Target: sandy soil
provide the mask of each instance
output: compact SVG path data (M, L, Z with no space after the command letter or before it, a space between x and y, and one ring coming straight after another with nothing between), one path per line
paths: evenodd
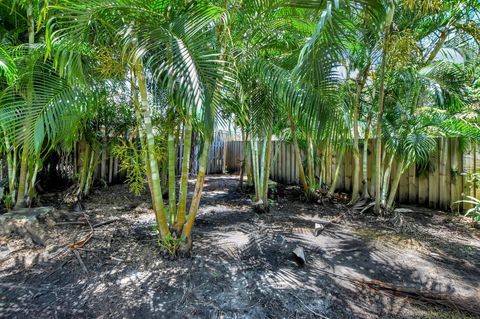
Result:
M191 258L167 260L160 256L152 225L154 220L147 194L137 197L128 193L128 187L120 185L98 190L85 202L85 212L62 214L63 208L59 206L55 219L59 224L47 226L46 248L37 246L29 240L16 236L0 237L0 317L19 318L318 318L475 318L475 316L451 307L438 306L358 284L361 280L375 280L401 287L445 294L478 305L480 298L480 231L470 227L464 219L439 212L415 208L413 212L403 212L402 224L386 218L382 219L372 215L356 214L343 205L336 203L313 204L304 202L297 188L278 186L272 197L272 210L267 214L257 214L253 211L250 195L236 192L238 176L209 176L207 180L200 213L194 231L194 249ZM93 235L82 248L76 250L85 266L86 273L75 254L65 247L89 236L90 225L64 224L72 216L77 217L72 221L88 221L93 225L106 221L114 221L94 229ZM308 263L301 268L292 257L292 250L302 246ZM315 222L326 226L318 236L314 236Z

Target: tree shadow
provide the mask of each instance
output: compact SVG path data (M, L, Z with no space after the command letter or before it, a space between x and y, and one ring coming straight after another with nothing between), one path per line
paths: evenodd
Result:
M430 266L463 280L478 279L476 271L450 269L457 265L457 256L450 252L463 249L447 241L448 249L442 245L437 253L449 256L440 260L432 254L426 254L422 260L403 247L382 243L382 236L368 236L355 228L361 226L347 222L329 225L317 238L313 233L314 223L342 213L339 209L308 205L297 202L275 206L269 214L257 215L247 204L249 199L235 191L237 180L233 177L208 179L207 193L194 229L194 250L190 259L165 260L161 258L152 227L153 215L145 219L143 213L98 234L79 254L88 268L88 274L84 274L74 254L67 253L27 269L21 263L0 273L0 317L68 318L72 317L175 318L313 318L324 316L330 318L410 318L434 311L433 315L447 313L446 309L414 305L405 297L392 295L355 284L351 279L379 280L403 287L428 289L442 292L457 293L452 281L426 271ZM292 251L299 246L304 249L308 263L301 268L292 257ZM227 188L227 195L212 193ZM471 254L478 254L474 248Z

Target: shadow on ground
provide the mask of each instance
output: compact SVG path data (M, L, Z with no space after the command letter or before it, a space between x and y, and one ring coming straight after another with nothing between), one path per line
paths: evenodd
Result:
M347 278L379 280L403 287L424 289L456 295L468 299L479 297L480 267L480 250L477 233L459 232L455 226L424 221L413 234L399 234L383 226L382 222L362 216L349 216L327 228L317 237L312 234L315 222L327 222L344 213L346 208L340 205L325 206L301 203L296 192L277 197L269 214L258 215L253 212L249 196L236 191L237 176L211 176L206 181L205 194L194 232L194 252L192 258L170 261L160 258L152 226L153 218L147 195L138 198L128 194L126 186L116 186L110 189L97 191L86 204L86 214L99 220L115 217L118 221L95 230L93 238L78 252L89 273L84 273L75 254L61 249L89 230L84 226L54 226L50 230L46 248L39 248L19 238L2 238L2 244L13 250L0 266L0 317L34 318L118 318L403 318L469 318L469 314L415 302L354 284ZM307 264L300 268L292 258L292 252L298 245L306 251Z

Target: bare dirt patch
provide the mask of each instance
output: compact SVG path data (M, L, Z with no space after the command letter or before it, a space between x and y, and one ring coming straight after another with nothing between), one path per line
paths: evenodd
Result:
M414 225L412 232L399 232L389 220L369 215L356 215L340 204L313 204L304 202L297 189L278 186L270 213L258 215L254 212L249 195L236 192L238 176L209 176L206 181L205 194L194 232L194 250L191 258L168 260L161 258L152 226L154 219L148 196L136 197L128 193L128 188L123 185L97 190L85 203L85 211L71 224L66 218L48 227L44 248L26 239L14 236L0 238L0 317L35 318L118 318L361 318L475 318L473 314L438 305L416 301L404 295L359 285L358 281L376 280L396 287L446 294L471 303L480 300L480 232L472 228L461 219L444 213L421 209L403 215L404 222ZM308 263L301 268L292 258L292 250L302 246ZM92 237L77 250L79 257L68 247L85 239L90 233ZM315 223L328 224L318 236L314 235Z

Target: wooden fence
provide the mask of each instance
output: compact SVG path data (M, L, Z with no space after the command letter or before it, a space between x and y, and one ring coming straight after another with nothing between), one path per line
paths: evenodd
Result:
M458 139L452 139L446 140L438 139L438 151L433 155L427 169L417 168L415 164L411 165L401 177L396 197L397 202L401 203L418 204L423 206L445 210L458 209L458 204L452 208L452 203L467 195L480 198L480 186L469 179L471 173L480 171L480 148L475 146L463 153L459 150ZM271 180L287 184L298 183L298 172L293 145L280 141L274 141L272 147ZM346 150L344 160L340 165L340 172L337 189L341 191L350 192L352 187L353 163L352 150ZM227 145L226 158L226 169L230 172L239 171L243 155L243 141L228 141ZM324 164L326 169L322 180L329 186L333 179L338 162L336 152L325 155ZM374 162L373 157L374 141L370 141L368 148L367 175L368 184L372 186L372 174ZM391 175L391 182L397 168L394 162ZM363 146L360 148L360 162L362 164ZM364 177L361 168L360 173L360 181ZM317 178L320 173L316 171Z
M112 183L124 181L126 173L120 169L120 162L118 158L112 156L108 150L104 150L99 157L96 165L95 180L102 180L107 183ZM207 174L216 174L223 173L225 169L226 148L225 147L228 136L227 132L221 131L215 133L209 153L209 157L207 169ZM61 157L56 168L60 175L67 179L74 179L79 170L79 153L77 148L76 151ZM191 176L195 176L198 170L200 151L200 147L199 143L192 143L192 147L190 157L190 172ZM181 140L177 147L176 173L180 176L183 157L183 143ZM4 173L0 166L0 172Z

